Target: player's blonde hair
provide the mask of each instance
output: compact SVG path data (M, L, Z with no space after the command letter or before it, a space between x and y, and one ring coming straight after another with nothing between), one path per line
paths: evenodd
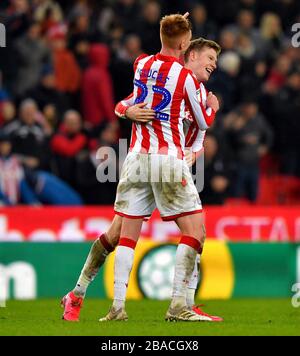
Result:
M197 38L199 39L192 40L189 46L184 55L184 59L186 63L188 59L191 52L191 51L195 50L196 51L200 51L205 48L211 48L215 50L217 54L218 57L221 52L221 47L217 42L210 40L209 40L202 38Z
M190 21L182 15L178 14L168 15L163 17L160 23L160 32L162 44L169 47L173 49L177 49L180 40L182 36L187 34L191 31L192 27Z

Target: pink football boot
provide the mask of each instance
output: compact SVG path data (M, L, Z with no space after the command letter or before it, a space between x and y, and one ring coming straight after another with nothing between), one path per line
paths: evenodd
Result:
M211 320L209 321L214 322L223 322L223 318L216 316L212 316L202 311L202 309L198 306L193 306L192 309L196 314L205 316L210 318Z
M64 313L63 314L62 319L68 321L78 322L79 320L80 311L83 303L83 298L77 297L75 296L73 292L69 292L61 301L61 305L64 309Z

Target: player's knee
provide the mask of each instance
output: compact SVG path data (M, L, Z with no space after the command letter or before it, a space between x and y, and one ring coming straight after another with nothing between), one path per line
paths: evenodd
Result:
M200 253L201 255L204 245L206 236L203 229L201 229L197 231L190 231L192 232L188 235L187 233L187 236L193 237L195 239L199 242L201 247L200 248Z
M184 235L192 237L197 240L202 244L204 244L205 238L205 234L202 228L200 229L192 229L182 234Z
M106 234L108 243L112 246L115 247L117 246L119 241L120 235L118 233L114 232L110 232L109 234Z

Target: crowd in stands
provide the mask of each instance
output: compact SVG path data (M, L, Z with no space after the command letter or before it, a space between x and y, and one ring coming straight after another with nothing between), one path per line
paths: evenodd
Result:
M55 204L68 205L91 204L112 204L115 197L116 183L99 183L96 178L97 160L95 156L98 148L106 146L118 149L118 138L130 137L131 122L118 120L114 113L114 105L132 91L133 61L142 53L155 53L160 50L159 21L164 14L190 11L194 37L204 37L217 41L222 48L217 71L213 74L207 87L219 97L221 108L213 128L208 131L205 143L205 188L201 195L204 204L222 204L231 199L245 199L252 203L266 203L261 187L274 190L272 203L300 203L300 194L295 187L292 199L276 198L276 184L282 186L292 179L296 188L300 178L300 48L292 45L292 25L300 22L300 2L296 0L160 0L60 0L0 0L0 22L6 26L6 48L0 48L0 202L5 205L26 204Z

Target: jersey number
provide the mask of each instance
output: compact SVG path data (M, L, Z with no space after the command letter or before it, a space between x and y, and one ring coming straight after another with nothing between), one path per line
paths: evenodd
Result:
M162 112L164 108L165 108L170 104L171 100L171 96L170 92L166 89L158 86L152 86L152 90L154 94L158 94L162 95L162 99L153 109L156 113L156 119L163 121L168 121L169 119L169 114L167 114ZM140 93L135 100L134 104L138 104L144 102L148 94L148 89L146 85L142 82L139 80L134 80L134 85L138 87L141 91Z

